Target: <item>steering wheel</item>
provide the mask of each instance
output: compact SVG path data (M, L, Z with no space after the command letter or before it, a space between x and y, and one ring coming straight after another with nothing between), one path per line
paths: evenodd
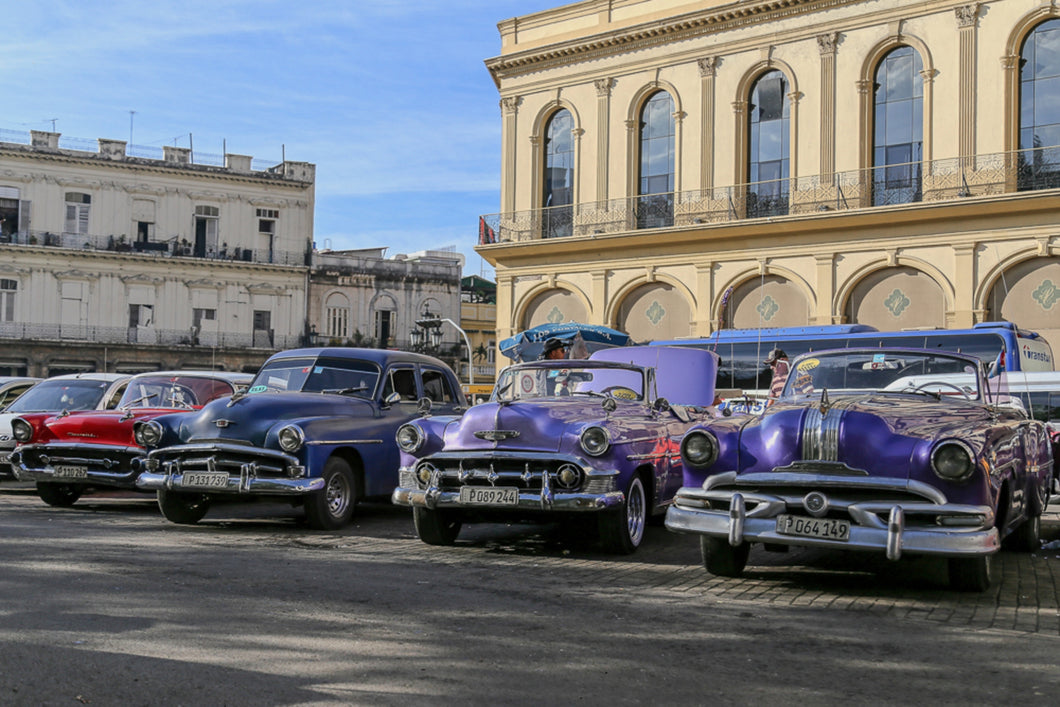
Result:
M968 391L955 384L944 381L929 381L912 388L912 392L918 393L923 392L927 392L935 394L941 400L941 393L933 391L925 391L924 389L930 386L941 386L953 389L960 394L967 400L973 400Z

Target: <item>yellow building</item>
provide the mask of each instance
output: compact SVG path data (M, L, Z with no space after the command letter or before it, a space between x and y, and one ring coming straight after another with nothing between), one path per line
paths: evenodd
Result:
M503 133L500 213L482 217L478 252L497 269L497 341L546 321L581 321L624 329L638 341L710 334L715 328L860 323L887 330L932 327L967 327L981 321L1006 320L1043 334L1060 351L1060 8L1035 0L989 2L802 0L728 2L676 0L588 0L500 22L501 55L486 62L499 90Z

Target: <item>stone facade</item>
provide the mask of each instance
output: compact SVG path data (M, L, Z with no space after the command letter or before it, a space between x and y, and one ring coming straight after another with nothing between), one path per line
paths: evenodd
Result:
M717 328L866 322L884 330L930 327L967 327L981 321L1006 320L1042 333L1060 355L1060 191L1048 185L1026 188L1020 184L1020 53L1029 34L1043 22L1060 18L1060 8L1033 0L957 4L950 2L799 0L777 3L670 0L590 0L500 22L501 54L486 62L499 90L502 139L500 213L483 217L491 232L476 250L497 269L497 340L545 321L577 320L627 330L637 341L708 335ZM874 84L882 60L903 46L912 48L922 65L916 79L922 86L916 197L882 204L876 200ZM747 195L755 190L747 156L756 139L750 120L752 90L761 77L776 70L784 79L786 177L783 211L754 218ZM666 223L642 223L642 110L660 90L673 98L673 165ZM555 238L543 225L556 211L545 202L549 120L563 109L570 114L571 197L565 212L567 231Z

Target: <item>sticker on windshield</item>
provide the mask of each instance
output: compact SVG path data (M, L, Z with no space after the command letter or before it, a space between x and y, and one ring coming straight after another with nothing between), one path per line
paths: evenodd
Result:
M882 353L877 353L873 355L873 363L883 363L886 359L886 354Z
M251 394L263 392L267 390L267 386L263 385L252 386L248 391L248 394Z
M819 359L813 358L809 359L806 359L800 362L797 370L802 371L806 371L811 370L819 366L820 362Z
M319 374L323 372L323 367L321 366L318 366L314 367L313 371L315 374Z

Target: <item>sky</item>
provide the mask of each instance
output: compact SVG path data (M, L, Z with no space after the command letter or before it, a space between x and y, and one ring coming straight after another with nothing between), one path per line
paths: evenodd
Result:
M314 240L317 248L387 248L387 256L452 246L465 255L464 275L495 276L489 264L476 253L478 216L499 212L501 124L498 92L483 61L501 54L497 22L565 4L557 0L316 0L305 2L261 0L88 0L4 2L5 41L0 46L3 94L0 130L53 130L68 138L129 140L133 146L192 146L196 152L241 154L278 164L283 158L316 164Z

